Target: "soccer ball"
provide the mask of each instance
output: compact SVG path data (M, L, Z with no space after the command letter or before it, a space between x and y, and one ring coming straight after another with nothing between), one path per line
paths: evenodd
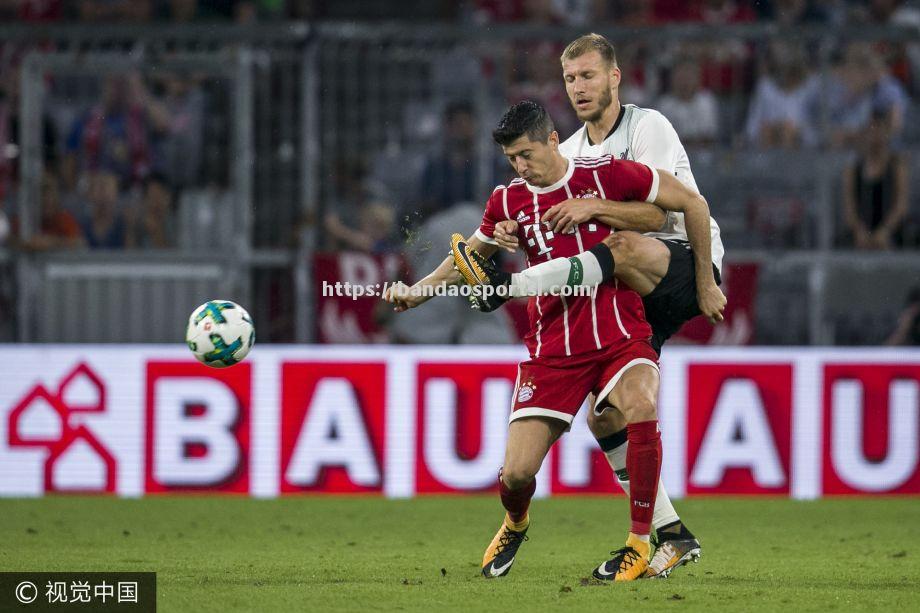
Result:
M196 308L189 318L186 334L186 342L196 358L206 365L217 368L229 367L243 360L252 348L255 340L254 326L251 317L239 304L225 300L211 300Z

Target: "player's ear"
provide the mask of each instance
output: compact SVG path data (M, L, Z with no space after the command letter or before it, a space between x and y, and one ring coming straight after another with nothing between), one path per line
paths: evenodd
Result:
M610 67L609 74L610 78L611 88L618 88L621 81L621 72L617 65L615 64Z
M549 144L554 150L558 148L559 142L559 137L558 132L554 130L549 136Z

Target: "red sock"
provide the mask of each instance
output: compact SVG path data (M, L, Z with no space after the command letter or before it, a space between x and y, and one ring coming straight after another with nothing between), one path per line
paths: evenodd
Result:
M500 487L500 495L503 506L508 512L511 521L516 523L521 521L526 517L531 499L535 492L536 486L535 478L525 487L515 490L510 490L501 477L499 477Z
M638 535L646 535L650 533L661 466L662 450L657 420L628 424L627 429L628 444L626 462L626 467L630 480L631 532Z

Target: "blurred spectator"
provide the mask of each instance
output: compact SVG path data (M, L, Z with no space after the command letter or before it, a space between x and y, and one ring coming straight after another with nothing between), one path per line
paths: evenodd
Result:
M830 126L830 143L835 146L853 146L858 144L874 111L887 114L892 136L896 141L902 130L908 98L902 86L888 71L877 52L866 44L853 44L847 49L843 63L837 68L835 76L824 90L824 94Z
M326 229L333 238L337 239L339 249L359 251L376 254L394 250L396 245L394 241L395 231L395 211L388 203L376 201L360 207L352 219L352 225L346 225L337 214L327 214Z
M709 37L684 46L694 49L699 57L702 75L701 80L704 88L712 91L717 95L728 95L737 94L742 89L747 91L750 86L751 74L751 47L744 39L728 37ZM655 5L655 19L660 22L667 21L692 21L714 26L737 24L753 21L756 17L748 3L731 0L695 0L687 2L683 0L656 0Z
M825 23L829 20L829 16L822 2L811 0L768 0L755 3L754 7L760 17L767 20L775 21L780 25L791 26L796 25Z
M93 249L119 249L125 247L126 239L126 226L123 212L120 208L118 177L114 174L107 171L98 170L90 173L87 178L87 205L81 220L83 235L88 246Z
M618 66L621 70L622 78L619 90L620 102L635 104L639 106L647 106L652 104L654 95L659 86L658 73L654 66L653 61L649 59L650 51L647 45L641 40L634 40L619 46L616 50ZM564 111L563 119L567 119L571 116L574 121L574 114L568 105ZM570 128L564 124L565 128L573 131L581 126L577 123ZM560 130L560 136L565 137L564 133Z
M58 249L72 249L86 246L80 225L74 215L61 206L61 199L58 179L53 173L46 171L43 177L41 188L41 202L39 226L36 234L22 243L23 248L39 251Z
M626 0L630 4L654 4L654 17L660 22L687 21L702 22L715 25L749 22L757 17L751 7L752 3L742 0L656 0L652 2L648 0Z
M668 118L680 136L682 142L689 145L710 143L716 140L718 133L718 103L712 92L702 89L700 83L700 65L694 60L686 57L679 60L671 69L669 91L658 100L657 109Z
M114 173L123 184L133 184L142 180L149 170L150 158L147 124L143 106L133 96L127 78L123 76L113 76L104 81L101 103L74 122L67 140L64 175L69 187L73 185L78 172L103 171Z
M659 11L655 3L651 0L615 0L608 3L605 18L618 26L627 27L639 27L652 25L658 22L672 21L679 20L678 16L669 10Z
M151 16L151 10L152 4L151 0L78 0L78 10L81 20L88 22L117 21L147 21Z
M20 84L20 71L16 69L5 69L0 84L0 203L14 197L21 153L20 142L20 100L19 96ZM45 109L41 110L42 133L41 137L43 162L45 167L53 171L57 168L58 153L57 134L52 121Z
M157 12L157 18L164 19L177 23L185 23L192 22L198 15L199 0L160 0Z
M176 242L176 232L174 221L174 194L167 181L165 176L157 174L153 174L146 179L140 202L127 221L127 227L125 244L129 248L154 248L159 249L175 247Z
M882 55L892 75L906 85L913 83L914 90L920 85L920 45L915 42L907 45L902 42L888 41L877 41L874 46ZM914 2L912 7L901 0L871 0L858 17L859 20L878 24L920 29L920 10ZM914 40L920 40L920 36L915 35Z
M379 198L372 198L366 182L366 168L362 161L343 158L336 163L335 174L335 189L331 201L326 207L324 226L327 240L326 248L334 250L341 249L357 250L369 253L378 253L389 250L393 245L392 239L395 233L395 212L393 207Z
M792 148L800 146L814 146L818 143L817 119L817 106L820 89L819 79L810 73L804 50L799 46L774 43L771 47L765 72L758 81L750 107L746 127L746 134L749 141L761 147L777 147Z
M373 253L382 253L395 250L396 246L394 242L395 234L395 221L396 217L394 207L385 201L377 200L369 203L360 210L359 217L359 229L369 240L369 247L364 250Z
M885 342L885 345L892 346L920 346L920 287L915 287L909 292L904 309L898 317L897 326Z
M444 113L442 129L438 132L442 146L441 152L427 163L422 176L422 217L426 217L434 212L446 209L459 202L477 200L475 193L477 165L476 145L477 127L472 107L466 102L457 102L448 105Z
M595 19L605 3L601 0L476 0L472 3L470 17L476 23L495 22L522 22L536 24L588 25Z
M63 0L1 0L0 5L0 21L12 21L38 23L59 21L63 16Z
M853 7L853 20L857 22L873 22L881 24L894 24L909 25L916 24L918 17L918 10L916 6L910 6L911 3L906 3L902 0L869 0Z
M200 173L203 141L204 94L191 77L175 74L166 74L158 79L155 85L159 95L150 94L139 75L132 75L130 79L132 96L146 112L151 131L149 135L151 156L151 170L165 175L169 184L176 188L196 184Z
M239 23L250 23L256 21L260 18L281 16L285 7L285 0L154 0L156 5L154 13L158 19L170 21L174 23L188 23L196 21L235 21ZM296 12L298 2L291 1L292 14Z
M843 188L844 219L849 234L848 241L850 245L862 249L889 249L900 240L898 231L908 209L908 164L904 158L891 147L891 116L881 111L874 114L868 127L863 134L863 150L856 162L845 170Z
M546 41L529 40L519 42L512 50L512 72L508 78L510 83L505 94L509 105L525 99L530 99L541 103L553 119L560 136L564 139L574 132L579 126L564 89L561 74L560 56L563 48L555 43ZM466 198L466 200L476 200L476 198Z

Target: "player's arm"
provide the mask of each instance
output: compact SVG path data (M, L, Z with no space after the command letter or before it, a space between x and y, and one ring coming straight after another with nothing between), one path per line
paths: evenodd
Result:
M689 241L692 246L695 260L698 302L701 310L713 323L723 319L722 312L727 301L716 284L712 270L710 217L708 203L701 195L683 185L673 174L677 153L681 148L680 139L672 124L661 113L651 112L639 122L633 135L634 159L652 168L663 169L656 171L660 179L658 198L664 197L668 202L654 201L667 211L673 210L683 212Z
M711 253L711 239L709 205L703 196L687 187L669 172L662 170L657 170L659 188L653 202L664 210L683 213L688 238L694 254L698 302L702 313L713 322L723 320L722 312L727 301L715 281Z
M401 312L419 306L434 296L434 288L441 286L456 285L462 281L462 277L454 267L454 260L452 256L447 256L438 267L410 287L404 283L399 282L389 287L383 296L384 301L394 304L394 311ZM468 244L485 257L489 257L494 254L498 246L484 241L475 234L468 239Z
M568 199L550 208L543 216L543 220L548 223L553 231L563 233L569 232L575 225L594 219L617 230L630 230L642 233L659 231L666 221L666 214L660 207L652 203L638 201L620 202L611 200L591 198L593 199Z

